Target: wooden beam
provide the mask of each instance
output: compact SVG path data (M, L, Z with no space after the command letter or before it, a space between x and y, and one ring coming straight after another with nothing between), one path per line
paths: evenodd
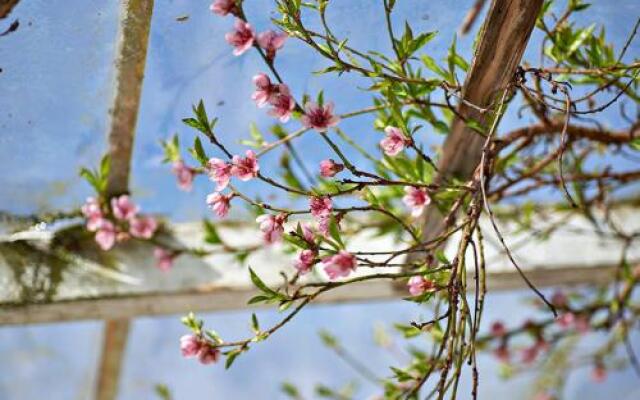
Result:
M488 107L513 78L527 44L544 0L493 0L481 31L479 42L463 87L461 96L465 101L481 107ZM440 179L454 177L464 180L469 180L480 161L484 138L472 129L468 128L463 120L456 118L452 124L451 130L443 146L443 155L439 163ZM442 234L443 217L436 207L433 205L427 208L424 217L423 240L430 240ZM481 123L486 122L486 115L465 103L461 103L457 112L466 118L471 118Z
M98 378L96 390L96 400L115 400L117 397L119 380L122 363L125 353L129 330L129 319L105 320L102 353L98 374Z
M128 182L132 149L145 67L151 18L154 0L123 0L121 8L121 17L117 48L115 90L111 112L111 123L108 137L111 162L111 169L108 182L107 195L112 196L128 192Z
M0 316L0 325L37 323L92 319L117 319L156 315L179 314L191 311L204 312L246 309L248 300L259 293L247 282L247 286L221 287L213 287L171 292L161 292L64 301L47 304L24 305L13 307L4 307ZM528 278L539 287L568 285L601 284L612 281L616 265L605 265L596 267L570 266L531 270L527 271ZM356 284L330 291L314 300L314 304L370 301L375 300L397 300L407 296L406 287L401 292L385 281L373 281ZM511 290L524 288L521 277L513 270L495 272L489 272L487 280L488 290ZM470 288L475 287L472 283L473 273L469 271Z

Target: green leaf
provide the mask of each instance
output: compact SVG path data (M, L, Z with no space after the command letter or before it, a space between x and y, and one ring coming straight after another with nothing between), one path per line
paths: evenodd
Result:
M207 220L203 220L204 234L204 241L209 244L222 244L223 242L218 234L214 224Z
M254 333L258 333L260 330L259 322L255 313L252 313L251 326Z
M268 287L259 277L253 270L252 268L249 268L250 276L251 280L256 287L260 289L263 293L271 295L271 297L275 297L280 296L277 292Z
M202 144L199 137L196 137L194 141L194 147L190 149L189 150L192 155L202 166L206 166L208 161L208 158L205 152Z
M225 364L225 369L229 369L234 362L236 358L240 355L242 351L238 349L229 352L225 355L227 356Z
M578 49L591 35L596 26L595 23L587 28L580 30L578 35L575 36L575 37L569 46L567 52L566 57L570 56L578 50Z

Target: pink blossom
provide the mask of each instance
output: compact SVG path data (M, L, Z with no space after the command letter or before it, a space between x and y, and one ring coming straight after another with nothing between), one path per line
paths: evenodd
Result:
M131 219L129 225L129 231L131 235L137 238L150 239L154 234L158 227L158 224L155 218L147 216L144 216Z
M560 327L566 329L570 328L573 324L575 320L575 316L572 312L568 312L559 316L556 321Z
M115 227L112 222L106 219L101 219L100 223L97 227L97 231L95 235L95 240L99 246L102 250L106 251L110 249L114 246L116 239L116 235L117 233Z
M176 256L175 253L160 247L156 247L154 250L154 257L156 260L156 264L157 268L164 272L168 271L172 268L174 260Z
M414 276L409 279L407 286L409 291L412 296L418 296L433 288L435 284L430 280L426 279L421 276Z
M303 223L302 226L303 237L308 243L313 244L315 239L315 234L312 228L309 224Z
M313 266L315 262L316 254L313 250L306 249L299 253L298 257L294 265L295 267L301 275L309 272Z
M255 153L251 150L247 150L245 159L237 155L233 156L232 163L231 174L236 177L243 181L247 181L257 176L259 171L259 166L256 157Z
M248 50L253 45L255 38L255 34L253 29L249 23L237 18L234 27L234 31L227 33L225 36L226 41L230 44L235 47L233 53L235 56L239 56Z
M326 257L321 261L325 271L331 280L347 276L356 269L357 265L355 256L346 251L342 250L340 252L332 256Z
M289 88L286 84L278 84L277 87L277 93L271 98L269 102L272 107L267 114L279 118L280 122L285 123L289 120L292 113L295 107L295 99L291 96Z
M180 349L183 357L194 357L198 354L202 347L202 343L200 339L196 336L192 334L184 335L180 338Z
M86 224L87 230L92 231L96 231L101 223L103 216L101 208L98 200L92 197L89 197L81 208L81 212L86 218Z
M226 217L230 209L230 201L233 195L224 195L218 192L214 192L207 196L206 201L211 210L219 217L222 218Z
M264 214L259 216L256 220L259 224L260 229L263 233L263 238L266 243L270 244L275 242L281 239L284 232L283 224L286 219L286 214L279 214L275 216L271 214Z
M591 372L591 378L594 382L599 383L601 383L605 381L607 377L607 371L605 367L601 364L599 363L595 365L595 366Z
M526 348L522 351L522 362L526 364L529 364L535 361L538 356L540 348L535 344L531 346Z
M308 128L312 128L320 132L324 132L328 129L339 124L340 118L333 114L334 105L332 101L322 106L320 106L313 102L307 102L305 105L305 112L301 119L301 123Z
M410 140L404 135L400 129L392 126L387 126L385 129L386 137L380 141L380 145L386 155L393 157L403 150L405 146L409 144Z
M257 107L263 107L268 103L275 100L277 96L280 92L280 85L276 85L272 84L269 77L265 73L261 73L254 76L253 81L256 87L256 90L252 96L252 98L256 103ZM285 87L287 85L282 85Z
M310 197L310 211L312 216L319 219L323 219L329 217L333 207L331 197Z
M111 199L111 205L113 214L117 219L124 220L129 220L135 217L138 211L139 211L139 207L133 203L128 195L122 195L118 197Z
M237 15L238 9L236 4L236 0L214 0L210 6L210 10L214 13L221 16L225 16L229 14Z
M216 158L211 158L207 163L206 168L208 172L210 179L217 183L216 191L220 191L227 187L231 177L232 165L227 163L220 159Z
M494 321L491 326L490 329L491 335L495 337L503 337L507 332L505 325L500 321Z
M282 48L286 39L288 37L286 33L282 32L279 33L272 30L268 30L259 34L257 40L259 46L265 50L267 58L271 60L275 59L276 51Z
M176 175L179 189L186 191L191 191L195 174L195 170L187 165L181 160L180 160L173 163L172 168L172 172Z
M331 159L327 159L320 162L320 172L321 176L326 177L333 177L344 169L344 165L336 162Z
M402 200L411 210L411 214L413 217L417 217L421 215L424 209L431 201L429 196L425 189L421 188L417 188L412 186L407 186L404 188L405 194L406 193Z
M328 237L330 233L329 231L331 219L331 218L330 214L326 216L322 217L319 218L318 227L319 232L325 237Z
M588 333L590 329L590 322L588 317L584 315L579 315L575 317L574 327L576 331L582 334Z
M207 344L208 343L203 343L203 344L199 351L197 355L200 362L205 365L217 362L220 356L220 350Z

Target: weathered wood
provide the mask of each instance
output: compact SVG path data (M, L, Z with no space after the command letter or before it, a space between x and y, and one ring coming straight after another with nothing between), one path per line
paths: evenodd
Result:
M128 191L128 182L133 144L145 67L151 18L154 0L127 0L122 2L116 63L116 76L110 128L108 136L111 167L108 183L107 191L110 196L124 193Z
M129 320L125 319L119 319L105 321L103 343L96 390L96 400L115 400L117 397L119 380L122 363L125 353L129 330Z
M66 301L48 304L23 306L15 308L3 309L1 325L68 321L73 320L129 318L144 316L178 314L189 312L206 312L239 309L246 309L248 300L259 293L247 283L244 287L220 287L174 292L163 292L94 299ZM615 265L596 267L588 267L588 274L583 267L579 266L533 270L527 272L528 277L539 287L606 283L612 279L615 269ZM377 300L398 300L408 295L406 291L397 291L387 280L354 284L328 292L316 300L313 304L328 303L359 302ZM521 289L523 285L521 277L514 271L489 272L487 282L489 291ZM473 273L468 273L469 288L473 289ZM108 320L108 325L115 322Z
M468 102L484 108L490 105L513 78L527 44L543 2L542 0L493 0L480 35L480 39L462 90L462 98ZM459 117L453 121L451 130L443 146L443 154L439 163L440 177L456 177L463 180L469 179L480 162L484 138L464 123ZM425 211L423 235L425 241L441 235L443 218L436 206L431 206ZM487 115L462 102L458 109L459 115L484 123Z

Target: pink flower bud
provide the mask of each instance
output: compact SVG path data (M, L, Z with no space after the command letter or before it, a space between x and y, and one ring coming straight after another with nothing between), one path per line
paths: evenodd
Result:
M139 207L133 203L128 195L122 195L118 197L111 199L111 205L113 214L117 219L124 220L129 220L135 217L138 211L139 211Z
M234 25L234 31L230 32L225 35L225 40L234 47L233 55L239 56L251 48L255 40L255 34L253 29L250 24L238 18Z
M342 250L333 256L325 257L322 261L322 265L325 271L331 280L334 280L340 277L346 277L357 268L357 262L356 257L347 251Z
M320 166L320 172L321 176L326 177L333 177L344 169L344 164L336 163L333 159L329 159L321 161Z
M192 334L184 335L180 338L180 349L183 357L194 357L198 354L202 347L202 343L198 337Z
M180 160L173 163L172 167L172 171L176 176L178 184L179 189L185 191L191 191L193 182L195 175L195 170L187 165L181 160Z
M210 10L214 13L221 16L225 16L229 14L238 15L238 8L235 0L214 0L210 6Z
M286 218L286 215L280 214L276 216L269 214L264 214L257 217L256 221L259 223L260 229L263 233L263 238L266 243L269 244L275 243L281 239L284 232L283 224Z
M197 355L200 362L205 365L217 362L220 356L220 353L219 349L212 347L204 342Z
M158 227L158 224L155 218L147 216L137 217L132 219L129 224L129 231L131 235L137 238L146 239L150 239L155 233Z
M505 335L506 335L507 331L505 325L500 321L494 321L491 326L490 331L492 336L497 337L501 337Z
M308 273L312 268L315 262L316 254L313 250L306 249L299 253L298 257L294 265L295 267L301 275Z
M279 33L272 30L268 30L259 34L257 40L259 46L265 50L267 58L271 60L275 59L276 52L283 47L284 43L287 38L287 34L283 32Z
M332 209L332 202L331 198L327 197L310 197L310 211L312 216L319 219L326 218L330 216Z
M409 279L407 287L409 291L412 296L418 296L434 288L434 283L430 280L428 280L421 276L414 276Z
M269 110L268 114L274 117L279 118L280 122L285 123L289 120L295 107L295 100L291 95L288 86L285 84L279 84L277 87L277 92L273 94L269 100L269 104L273 107Z
M216 158L212 158L207 162L206 169L209 175L210 179L217 183L216 191L221 191L226 188L229 182L231 177L232 165L227 163L220 159Z
M164 272L168 271L172 268L173 264L176 254L172 252L160 247L156 247L154 250L154 257L156 260L156 264L157 268Z
M262 107L271 102L275 100L276 96L280 93L279 86L272 84L268 76L263 73L254 76L253 81L256 87L256 91L253 93L252 98L256 103L257 107Z
M106 251L110 249L115 245L117 233L115 227L111 221L105 219L101 219L97 227L97 230L95 236L95 240L99 246L102 250Z
M206 201L211 210L219 217L222 218L226 217L230 209L230 201L233 195L224 195L218 192L214 192L207 196Z
M255 153L251 150L247 150L245 159L237 155L233 156L232 163L231 174L236 177L243 181L247 181L257 176L259 171L259 167Z
M380 145L383 150L385 154L392 157L395 156L403 150L405 146L409 144L410 140L404 135L400 129L388 125L385 129L386 137L380 141Z

